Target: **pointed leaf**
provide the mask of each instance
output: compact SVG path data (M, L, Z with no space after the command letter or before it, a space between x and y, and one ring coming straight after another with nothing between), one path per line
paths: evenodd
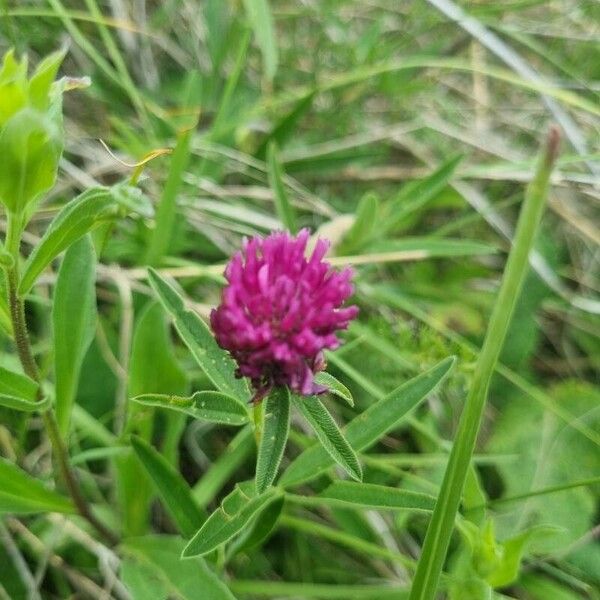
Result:
M354 407L354 399L349 389L335 378L334 376L324 371L323 371L316 374L314 379L316 383L328 387L328 393L336 396L347 402L352 407Z
M238 400L229 395L214 391L201 391L194 394L190 397L183 397L171 395L155 394L144 394L133 398L134 401L144 405L170 409L187 414L195 418L212 422L233 425L242 425L248 422L248 413L245 406L241 405Z
M188 537L197 531L204 520L205 516L192 497L191 491L187 483L175 469L151 446L137 436L131 436L131 444L141 463L154 483L163 503L175 522L182 535Z
M235 554L254 548L260 545L268 539L276 526L283 509L285 501L285 497L278 498L268 506L255 518L254 522L233 544Z
M74 513L75 509L69 499L45 487L42 482L32 477L17 466L5 459L0 457L0 513L26 514L44 512Z
M358 481L362 481L362 469L355 452L342 433L334 419L317 397L300 398L294 395L294 403L311 425L323 447L334 461L338 464L352 477Z
M419 493L381 485L343 481L336 481L318 495L318 499L334 505L344 506L353 505L382 510L388 509L397 510L402 510L406 509L431 512L435 505L436 498L427 494Z
M297 123L306 112L311 108L316 92L313 90L306 95L299 99L292 109L281 118L270 133L262 143L256 153L257 158L264 159L268 147L271 142L275 142L279 148L283 148L288 139L297 131Z
M30 104L39 110L47 110L49 103L49 98L51 87L58 72L58 70L66 54L66 50L60 50L51 54L42 60L37 67L29 83L29 98Z
M89 236L85 236L71 246L65 254L60 269L54 293L52 316L54 345L56 416L60 432L65 437L68 432L71 413L77 390L82 363L86 353L94 337L97 317L95 283L95 268L96 258L94 248Z
M149 282L167 311L172 316L177 330L199 365L217 389L240 400L244 404L251 398L245 380L235 378L235 364L225 351L218 346L208 327L199 316L186 308L184 300L173 287L160 277L156 271L149 269Z
M268 0L243 0L244 6L247 14L263 58L263 62L264 74L267 80L272 81L276 73L278 62L278 54L275 36L273 19Z
M256 490L260 494L271 486L276 477L288 438L290 422L290 395L288 387L278 387L271 392L266 401L263 431L258 451L256 470Z
M244 529L253 517L281 496L282 492L273 487L260 495L256 495L253 482L247 482L238 485L223 501L220 508L213 512L183 551L182 558L204 555L214 550Z
M457 155L450 158L431 174L423 179L409 183L403 187L398 195L391 204L388 217L382 227L382 233L386 233L394 230L401 226L406 217L422 208L447 186L463 156Z
M357 453L367 449L400 423L404 417L420 404L448 375L455 362L454 356L445 359L427 371L401 385L377 403L373 404L363 413L351 421L344 430L345 437ZM335 462L320 445L315 445L306 450L290 464L279 482L284 486L296 485L314 478L331 466Z
M4 368L0 367L0 394L17 397L31 401L35 400L38 388L38 385L35 381L23 374L14 372Z
M295 234L297 231L296 220L294 208L291 204L283 181L283 172L278 155L277 147L273 141L268 147L267 158L268 176L269 184L274 194L276 211L279 218L286 229Z
M361 198L359 203L353 224L344 236L340 246L340 253L347 254L361 249L372 237L377 221L377 216L379 203L377 196L372 193L368 193Z
M21 296L27 294L40 274L50 263L54 258L76 241L102 223L116 215L118 204L113 188L99 187L87 190L62 208L51 223L40 241L35 247L25 263L19 290Z
M19 397L2 394L0 392L0 406L11 409L23 412L44 412L50 405L50 397L46 396L43 401L34 401Z

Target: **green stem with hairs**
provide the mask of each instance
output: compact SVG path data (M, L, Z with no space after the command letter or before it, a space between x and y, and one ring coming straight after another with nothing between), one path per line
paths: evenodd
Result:
M260 447L261 439L262 441L263 429L264 413L263 402L255 402L253 405L254 432L257 448Z
M529 267L528 259L545 204L551 172L558 152L559 134L558 129L552 127L533 180L528 187L502 281L481 352L478 358L472 385L465 404L436 505L426 535L421 555L414 578L409 600L433 600L446 556L485 405L489 385L506 336L522 284Z
M6 248L13 258L13 264L7 271L7 281L9 308L16 348L24 373L38 384L38 401L43 401L43 393L39 371L31 349L26 322L24 303L18 292L19 282L19 258L20 238L22 231L22 220L19 215L13 215L9 213L7 220ZM87 520L109 543L114 544L118 543L118 537L94 516L81 490L69 461L67 449L60 435L53 409L51 408L42 413L44 425L50 441L59 472L79 514Z

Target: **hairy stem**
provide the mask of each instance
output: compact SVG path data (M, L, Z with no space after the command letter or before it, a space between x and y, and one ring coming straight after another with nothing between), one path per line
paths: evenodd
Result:
M257 448L259 447L262 439L264 414L263 402L254 402L253 406L254 428L254 432Z
M43 400L43 393L39 371L32 351L27 329L23 299L18 295L19 276L18 267L20 230L14 220L9 220L7 235L7 248L14 257L14 265L7 271L7 277L9 308L18 356L25 374L38 383L38 401ZM93 514L87 502L82 493L78 482L70 464L67 450L60 435L53 408L42 413L46 431L51 443L56 462L63 481L80 515L86 519L109 543L114 544L118 543L118 537L101 523Z

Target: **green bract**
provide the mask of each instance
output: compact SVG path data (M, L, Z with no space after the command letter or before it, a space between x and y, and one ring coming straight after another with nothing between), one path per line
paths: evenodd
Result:
M12 50L5 55L0 75L0 157L0 201L10 213L28 215L27 208L54 184L63 147L62 108L62 90L52 84L64 56L64 51L53 53L40 63L30 79L27 78L27 60L16 61Z

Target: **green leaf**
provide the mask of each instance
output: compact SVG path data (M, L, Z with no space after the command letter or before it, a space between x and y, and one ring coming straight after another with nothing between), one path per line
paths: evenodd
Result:
M207 506L216 496L219 491L236 471L245 463L250 455L254 452L256 447L252 425L248 425L240 430L197 482L193 489L193 495L197 503L203 507Z
M63 259L59 272L54 293L52 315L54 346L56 417L61 434L64 438L68 432L72 409L75 400L81 368L85 355L94 337L97 317L95 283L95 268L96 258L94 248L89 236L84 236L68 249Z
M169 592L169 598L181 600L236 600L227 587L211 569L204 560L198 558L181 562L180 557L185 542L178 537L163 535L153 535L129 539L123 544L121 549L126 556L133 557L140 563L150 568L155 577L159 579ZM147 600L145 595L144 597L134 600Z
M451 158L430 175L423 179L405 185L389 207L388 218L384 220L381 229L384 234L398 229L409 215L421 209L447 186L463 156L458 155Z
M285 143L297 130L297 124L301 117L311 108L316 92L311 91L297 102L294 106L291 111L285 114L262 143L256 153L258 158L264 159L267 149L271 142L276 143L279 148L283 148Z
M141 463L154 483L161 499L182 534L187 537L196 532L204 520L204 515L193 499L189 486L177 471L151 446L137 436L131 436L131 444Z
M26 106L7 120L0 132L0 193L0 202L12 213L23 214L30 203L37 199L54 185L63 148L63 134L61 125L48 114Z
M347 387L340 382L332 375L324 371L323 371L316 374L314 378L315 383L328 387L328 393L344 400L352 407L354 407L354 400L350 391Z
M266 541L274 530L281 515L285 502L285 497L281 496L268 506L255 518L254 522L234 543L233 553L239 553L257 547Z
M27 61L26 56L23 56L19 62L14 58L14 52L11 48L4 56L2 67L0 70L0 128L13 115L25 106L28 100Z
M301 397L293 396L295 405L309 422L314 430L321 444L333 460L338 464L352 477L358 481L362 481L362 469L355 452L342 433L334 419L317 397Z
M503 495L494 501L494 508L501 509L503 501L514 499L503 514L503 524L512 531L517 530L522 522L538 525L552 525L561 527L562 531L551 539L540 538L532 540L533 549L539 553L567 550L597 524L597 489L584 486L568 489L569 482L597 477L600 472L600 453L596 444L536 403L521 401L521 395L508 396L495 422L494 431L487 443L487 449L492 452L519 451L519 460L508 464L498 464L496 468L503 484ZM600 431L600 391L596 385L574 379L568 379L547 389L547 393L557 405L568 406L573 422L584 422L593 431ZM591 546L582 546L580 552L590 554ZM545 488L556 492L543 494ZM564 484L565 490L558 491Z
M455 362L454 356L445 359L427 371L401 385L377 403L373 404L363 413L351 421L344 430L345 436L352 447L358 452L366 450L397 425L433 391L446 378ZM284 486L295 485L313 479L333 465L334 461L319 444L307 449L291 463L280 480L280 484Z
M235 378L235 364L225 351L218 346L208 327L200 317L185 307L184 299L176 292L174 288L158 275L153 269L149 269L149 282L167 311L172 316L177 331L206 375L220 391L236 398L245 405L250 398L250 394L245 380Z
M40 62L37 67L29 82L29 101L32 106L39 110L47 110L50 103L50 94L51 88L60 66L64 59L66 52L65 50L60 50L49 55Z
M144 405L170 409L187 414L195 418L212 422L233 425L242 425L248 422L248 413L246 407L233 397L224 393L213 391L202 391L194 393L191 397L157 394L144 394L133 398L134 401Z
M263 58L264 75L268 81L272 81L277 70L278 58L278 53L275 36L273 19L268 0L244 0L243 3Z
M74 513L75 509L69 499L47 488L38 480L32 477L17 466L5 459L0 457L0 513L28 514L42 512Z
M297 231L296 218L294 208L291 204L287 194L283 180L283 171L280 163L276 144L273 141L268 147L267 158L268 176L269 184L274 194L276 211L279 218L286 229L295 234Z
M38 385L35 381L23 374L17 373L4 368L0 366L0 394L9 396L13 396L32 401L36 399L38 389Z
M431 512L435 505L436 498L429 495L381 485L343 481L336 481L317 496L317 500L323 500L331 504L346 507L352 505L381 510L403 510L407 509L421 511Z
M182 556L184 558L208 554L243 530L255 516L282 495L281 491L275 488L270 488L264 494L256 495L253 482L246 482L242 484L237 484L234 490L223 501L220 508L213 512L183 551Z
M132 345L128 385L129 395L134 396L148 393L165 394L186 394L188 387L188 378L175 356L168 325L163 307L158 302L154 301L147 304L140 313L136 323Z
M7 395L0 393L0 406L11 409L23 412L44 412L51 404L49 395L47 396L41 401L34 401L19 397Z
M399 252L414 253L422 258L473 256L496 254L498 250L495 246L477 241L460 239L425 237L403 237L402 239L381 241L369 245L364 253L390 253Z
M502 550L500 562L493 571L486 577L486 581L494 588L501 588L509 585L515 582L519 575L522 558L529 544L536 538L547 537L554 538L554 534L560 531L560 528L539 526L535 526L530 528L516 536L505 541L500 544Z
M274 389L269 395L266 401L266 407L264 415L264 426L258 450L256 469L256 490L260 494L270 487L275 479L283 456L289 432L290 422L290 393L287 387L282 386Z
M354 222L343 238L339 250L339 254L348 254L361 249L371 238L374 233L377 220L377 216L379 204L377 196L372 193L367 193L360 200Z
M27 294L40 274L50 263L55 257L76 241L108 219L112 219L118 213L118 203L115 188L98 187L87 190L63 207L53 220L40 241L34 248L25 264L19 289L20 296Z
M133 600L168 600L169 596L169 591L168 587L160 578L155 569L151 564L138 562L134 558L126 556L121 562L120 574L120 578L129 591Z

